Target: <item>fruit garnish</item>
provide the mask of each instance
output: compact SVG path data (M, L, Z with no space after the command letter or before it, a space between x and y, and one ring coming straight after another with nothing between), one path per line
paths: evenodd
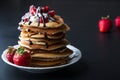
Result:
M42 23L43 23L43 19L46 24L48 22L48 18L44 18L44 20L41 16L39 22Z
M49 10L49 6L45 6L45 12L47 13Z
M24 22L28 22L29 21L27 17L26 19L25 17Z
M45 7L40 7L41 14L42 13L46 12L45 11Z
M98 25L99 31L102 32L109 32L112 28L112 22L109 17L108 15L107 17L103 17L99 20Z
M49 11L49 14L52 18L55 14L55 11L54 10L50 10L52 11Z
M120 28L120 16L117 16L115 19L115 26L118 28Z
M25 48L19 47L13 57L13 60L14 64L21 66L29 66L31 59L30 53L28 53L28 52L23 49Z
M16 49L14 47L10 46L9 46L7 50L6 58L9 59L7 60L13 63L13 57L15 53Z
M20 47L17 49L17 51L20 55L21 54L24 52L24 48Z
M36 9L34 5L31 5L29 11L32 15L35 15L36 11Z

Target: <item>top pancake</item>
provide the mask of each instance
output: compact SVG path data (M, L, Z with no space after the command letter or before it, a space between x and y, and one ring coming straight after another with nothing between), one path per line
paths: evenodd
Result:
M64 24L64 21L60 16L56 15L53 17L55 20L56 21L52 21L45 23L45 27L44 27L44 23L40 23L39 25L39 22L31 22L31 24L29 24L29 22L24 23L22 20L19 24L21 27L26 26L33 27L44 28L57 28Z

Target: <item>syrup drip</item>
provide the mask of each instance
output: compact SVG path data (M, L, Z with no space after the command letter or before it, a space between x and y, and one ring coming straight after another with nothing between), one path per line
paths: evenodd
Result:
M47 38L47 34L48 33L44 32L44 38Z
M29 45L33 45L32 41L30 39L29 41Z
M33 22L29 21L28 25L29 25Z
M49 47L47 42L46 44L46 48L48 48Z
M41 13L43 12L40 12L43 20L43 27L46 27L45 23L45 19L43 14Z

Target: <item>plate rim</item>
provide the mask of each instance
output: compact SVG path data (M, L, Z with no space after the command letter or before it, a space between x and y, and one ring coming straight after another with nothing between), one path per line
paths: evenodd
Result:
M43 69L41 70L46 69L53 69L60 68L64 67L69 66L77 62L82 58L82 54L80 50L72 45L67 45L67 47L73 51L73 55L70 56L73 56L74 59L74 56L77 57L77 60L69 62L69 63L62 65L50 67L32 67L20 66L12 63L7 60L7 58L5 58L5 56L7 49L4 50L1 56L2 60L9 65L10 65L17 68L30 70L33 69L31 70ZM14 47L15 47L20 45L14 45ZM74 55L77 54L76 56Z

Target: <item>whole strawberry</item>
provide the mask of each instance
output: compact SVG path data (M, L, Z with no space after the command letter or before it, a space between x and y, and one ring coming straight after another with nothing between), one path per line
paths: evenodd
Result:
M103 17L99 20L98 25L99 31L102 32L109 32L112 28L112 22L109 18L109 16L105 17Z
M13 55L13 60L14 64L21 66L29 66L31 58L30 53L29 53L23 50L25 49L21 47L19 47L16 52L14 56Z
M9 59L7 60L13 63L13 57L15 53L16 49L14 47L10 46L9 46L7 50L6 58Z
M115 26L118 28L120 28L120 16L117 16L115 19Z

